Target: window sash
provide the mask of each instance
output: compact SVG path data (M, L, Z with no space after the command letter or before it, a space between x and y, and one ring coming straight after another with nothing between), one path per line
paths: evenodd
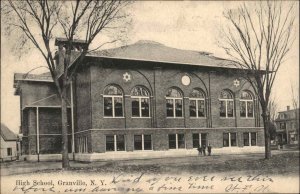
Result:
M147 135L143 134L141 135L134 135L134 150L152 150L152 139L151 135Z
M113 95L115 96L109 96L105 95L104 97L103 95L104 101L104 116L107 117L114 117L112 118L119 117L123 117L124 113L123 112L123 96L119 96Z
M115 151L115 140L114 135L107 135L106 138L106 151Z
M246 118L253 118L254 116L254 101L252 100L240 100L240 116Z
M234 103L233 99L219 99L219 101L220 117L229 118L233 118L234 116Z
M168 135L169 139L169 149L185 149L186 145L185 147L185 135L183 134L170 134Z
M245 133L243 133L244 146L250 146L250 140L249 142L250 137L249 139L249 133L247 132Z
M250 134L251 138L251 142L250 140L251 146L256 146L257 144L257 133L255 132L251 132Z
M113 151L125 151L126 149L125 139L125 135L106 135L106 152Z
M190 117L196 117L194 118L204 117L206 116L205 99L199 98L191 98L189 99L190 103L189 107L190 109Z
M180 118L184 117L183 116L183 99L181 98L174 98L166 97L166 103L167 117Z
M149 118L150 116L150 101L149 97L131 97L132 99L132 117L145 117Z

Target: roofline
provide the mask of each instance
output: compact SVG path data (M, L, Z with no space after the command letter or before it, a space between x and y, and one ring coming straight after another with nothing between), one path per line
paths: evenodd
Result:
M117 57L101 56L90 55L86 55L86 57L97 58L101 58L114 59L125 60L140 61L149 62L164 63L173 64L182 65L186 65L202 67L220 68L232 69L241 70L243 70L242 69L234 67L217 66L211 66L199 64L189 63L182 63L166 61L151 60L141 59L133 58ZM219 60L223 60L227 61L229 60L219 58ZM73 64L69 66L71 67ZM75 60L74 63L76 62Z
M300 110L299 108L295 108L297 109L293 109L282 111L278 111L278 113L288 112L292 111L296 111Z
M53 80L49 80L35 79L18 79L13 81L30 81L43 82L55 82Z

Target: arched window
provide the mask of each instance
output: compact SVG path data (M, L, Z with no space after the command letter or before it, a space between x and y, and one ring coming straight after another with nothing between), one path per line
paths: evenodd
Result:
M122 90L118 87L113 85L108 85L104 90L104 96L103 94L104 102L104 116L107 117L123 117L123 94Z
M166 103L167 117L172 117L174 118L179 117L183 117L183 97L182 93L178 90L174 88L169 88L166 95Z
M234 104L233 97L232 93L226 90L223 90L220 94L219 98L220 110L220 117L229 118L234 117Z
M242 91L240 97L240 116L244 118L253 118L254 116L254 105L253 96L250 92L246 91Z
M190 117L196 117L194 118L204 117L206 116L205 103L205 95L203 91L198 89L193 89L193 90L190 95L189 102L190 113Z
M150 117L150 108L149 91L145 88L141 86L137 86L133 88L131 92L132 108L132 117Z

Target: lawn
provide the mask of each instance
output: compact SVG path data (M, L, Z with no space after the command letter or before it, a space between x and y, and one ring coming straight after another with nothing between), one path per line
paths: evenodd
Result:
M220 172L239 171L274 174L299 174L299 151L295 151L293 152L275 152L270 160L265 160L263 154L235 155L221 155L192 157L170 158L118 161L107 161L86 163L80 162L71 162L71 171L76 172L119 173L137 173L144 172L148 174L150 173L169 174L188 173L192 174ZM43 172L59 172L61 164L60 162L23 162L17 162L3 163L1 166L2 175L18 174Z

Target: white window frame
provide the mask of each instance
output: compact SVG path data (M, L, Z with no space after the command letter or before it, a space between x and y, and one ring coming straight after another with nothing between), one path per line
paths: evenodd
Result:
M106 138L105 141L105 152L125 152L126 150L126 136L122 134L119 134L124 136L124 149L125 147L124 151L118 151L117 148L117 135L105 135L105 139L107 136L114 136L114 150L112 151L107 151L106 144Z
M207 144L208 146L208 133L192 133L192 136L194 134L198 134L199 136L198 143L201 148L202 146L202 141L201 143L202 135L202 134L206 134L206 138ZM198 148L193 148L196 149Z
M190 115L190 118L206 118L206 105L205 98L189 98L189 101L196 101L196 117L191 117ZM198 101L204 101L204 117L199 117L198 112Z
M227 99L219 98L219 102L224 101L225 101L225 109L226 113L225 111L225 117L221 117L220 115L220 118L231 118L229 119L234 118L235 118L235 110L234 112L235 108L234 99ZM229 101L233 102L233 116L232 117L228 117L228 103Z
M105 116L105 107L104 105L103 107L103 112L104 118L119 118L124 118L124 100L123 95L103 95L103 106L105 101L105 98L112 98L112 111L113 115L111 116ZM115 99L113 98L122 98L122 116L118 116L116 117L115 114Z
M246 132L244 133L248 133L249 141L249 146L257 146L257 132ZM252 145L251 142L251 133L255 133L255 135L256 145ZM245 146L245 145L244 144L244 146Z
M245 104L246 116L245 117L239 116L242 118L254 118L254 100L252 96L250 97L253 99L249 100L251 99L240 99L241 102L245 102L246 106ZM246 102L252 102L253 104L252 110L253 116L251 117L248 116L248 103Z
M178 146L178 133L175 134L176 140L176 148L174 149L175 148L170 148L168 149L174 150L178 150L179 149ZM182 149L186 149L186 138L184 133L179 133L184 135L184 143L185 147ZM168 134L168 139L169 137L169 135L175 135L173 134Z
M132 116L132 118L151 118L150 113L150 97L148 96L131 96L131 99L138 99L139 103L139 115L140 115L139 117L135 116ZM147 117L143 117L142 114L142 108L141 103L142 105L142 99L148 99L149 109L149 116Z
M228 140L229 140L227 148L228 147L238 147L238 140L237 142L238 137L237 134L238 136L237 132L227 132L225 134L227 133L228 135ZM231 134L236 134L236 146L231 146ZM227 147L225 146L223 145L223 147ZM223 140L224 142L224 139Z
M152 135L150 134L134 134L134 136L139 135L143 136L142 137L142 150L137 150L134 148L134 152L135 151L152 151L153 149L153 142ZM144 147L144 135L150 135L151 137L151 149L149 150L145 150ZM134 144L135 142L133 139L133 142ZM133 147L134 147L134 145L133 143Z
M183 97L165 97L166 101L167 104L167 100L172 100L173 102L173 117L167 116L167 118L183 118L184 116L183 117L184 113L184 104ZM182 102L182 115L181 117L177 117L176 114L176 103L175 105L176 100L181 100Z

